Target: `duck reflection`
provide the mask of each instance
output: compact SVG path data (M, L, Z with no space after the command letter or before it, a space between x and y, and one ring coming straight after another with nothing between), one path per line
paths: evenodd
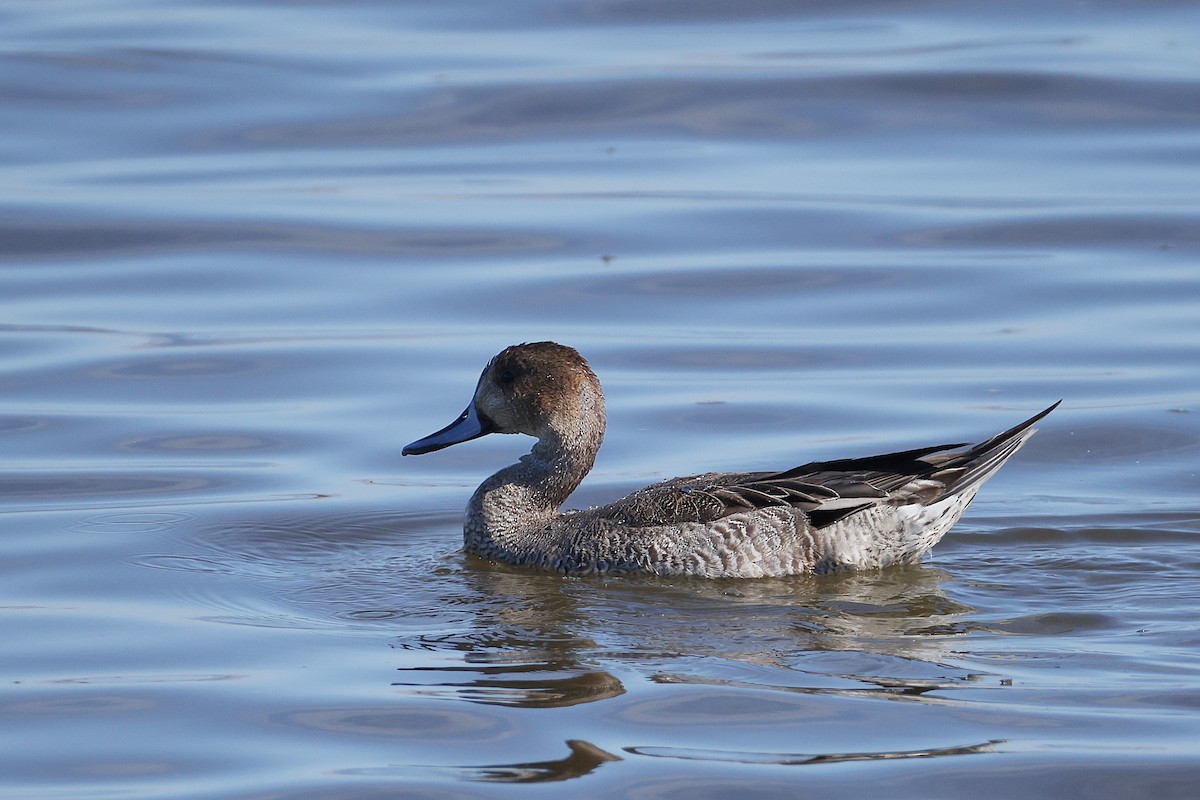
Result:
M933 690L962 685L979 677L949 664L950 642L970 631L972 609L948 597L942 585L950 578L937 568L921 566L880 572L749 581L727 581L625 577L618 579L569 579L512 570L468 559L456 597L445 600L458 608L474 607L469 629L419 637L407 647L459 651L462 660L451 666L406 668L396 686L421 687L421 695L445 695L476 703L528 708L559 708L609 699L626 693L618 673L626 666L657 683L695 683L849 695L873 694L915 698Z
M482 781L518 783L534 783L562 781L582 777L591 773L605 762L620 761L621 757L608 752L588 742L580 740L567 740L569 753L565 758L534 762L465 768L468 777Z
M852 761L889 760L977 754L991 752L1003 740L991 740L981 743L948 747L898 751L832 753L822 754L784 753L763 753L667 747L633 747L624 749L631 754L652 757L744 764L803 765L834 763Z
M545 665L522 664L500 667L438 669L440 693L450 691L456 698L484 704L528 708L559 708L611 698L625 693L624 687L615 677L604 671L584 671L572 674L569 668L559 665ZM467 671L476 677L460 682L453 680L450 675ZM393 686L423 686L417 682L398 681ZM557 674L565 669L569 672L566 676Z
M896 751L829 753L777 753L653 746L623 748L623 752L635 756L693 761L756 765L802 766L857 761L874 761L972 755L992 752L1003 740L990 740L979 743L946 747ZM567 740L569 754L563 758L540 761L461 768L467 778L478 781L516 783L535 783L564 781L590 775L604 763L622 761L621 757L583 740Z

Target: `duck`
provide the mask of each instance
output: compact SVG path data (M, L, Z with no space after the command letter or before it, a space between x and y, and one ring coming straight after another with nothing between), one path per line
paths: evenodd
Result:
M493 433L530 435L537 440L528 454L484 480L469 500L463 524L465 551L488 560L573 575L645 574L710 578L759 578L882 568L917 563L959 519L979 489L1034 433L1033 425L1055 409L1061 400L1021 423L978 444L945 444L871 456L812 462L781 471L711 472L660 481L604 506L563 512L560 508L592 468L606 429L605 399L599 380L585 359L572 347L546 341L509 346L486 363L467 408L451 424L402 448L404 456L430 453Z

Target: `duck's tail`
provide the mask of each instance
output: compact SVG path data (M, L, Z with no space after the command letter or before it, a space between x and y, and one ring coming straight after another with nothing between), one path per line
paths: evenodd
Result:
M958 494L982 484L1036 432L1034 425L1061 404L1060 400L1039 413L1009 429L963 451L934 455L924 459L936 465L936 473L947 485L941 496Z

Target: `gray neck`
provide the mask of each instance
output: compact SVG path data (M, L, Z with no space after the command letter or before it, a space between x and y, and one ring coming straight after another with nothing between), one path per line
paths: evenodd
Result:
M485 555L518 554L522 552L548 551L550 543L543 540L549 535L549 526L558 515L560 506L581 482L593 465L603 434L602 426L582 440L574 437L569 444L557 435L549 434L540 439L529 454L485 480L473 495L468 506L464 531L466 549Z

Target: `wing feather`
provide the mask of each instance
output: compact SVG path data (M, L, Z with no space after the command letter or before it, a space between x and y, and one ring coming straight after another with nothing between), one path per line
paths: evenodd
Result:
M649 526L712 522L727 516L770 507L791 507L806 515L813 527L822 528L879 503L931 503L979 484L986 479L1033 434L1032 425L1058 406L1057 402L1035 416L977 445L948 444L872 456L809 463L780 472L712 473L674 479L647 487L617 502L589 512L629 526Z

